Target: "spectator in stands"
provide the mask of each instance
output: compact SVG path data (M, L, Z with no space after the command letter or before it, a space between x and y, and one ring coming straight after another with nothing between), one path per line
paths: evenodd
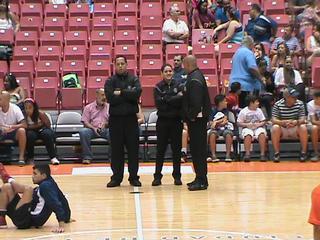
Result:
M80 141L82 149L82 164L90 164L93 159L93 155L90 147L91 145L91 139L100 138L109 139L108 123L109 117L109 104L106 103L106 97L103 89L98 89L96 92L96 100L86 106L83 111L82 117L82 121L84 125L84 128L80 130L79 135L80 133Z
M107 185L107 187L119 187L123 179L124 169L124 147L126 147L128 154L128 159L129 181L131 186L142 186L138 176L139 162L139 132L137 116L139 109L139 101L142 91L139 78L127 72L127 60L125 56L117 56L115 59L115 63L116 69L115 74L108 79L105 84L105 91L108 103L110 104L109 115L109 123L111 146L111 166L113 173L111 180Z
M251 9L249 13L250 14L250 18L246 27L245 26L245 31L248 35L252 36L255 42L260 42L262 43L269 44L273 42L276 34L277 32L277 23L272 19L271 18L264 15L259 5L257 4L252 4Z
M227 108L227 103L225 95L220 94L215 97L214 101L216 106L213 110L209 118L209 124L210 128L208 132L209 143L211 152L211 157L207 157L207 162L216 162L220 161L216 155L216 141L221 135L225 139L226 145L226 151L225 162L232 162L231 154L231 150L233 139L233 133L234 127L232 121L231 123L230 114Z
M271 63L271 68L272 72L276 72L276 70L284 66L287 56L290 56L290 52L286 44L284 43L280 43L277 47L277 54L273 56Z
M279 162L280 158L280 139L299 139L302 147L300 158L301 161L307 161L307 153L308 133L306 125L305 110L304 103L297 99L300 93L293 88L287 88L283 93L283 98L274 104L272 115L272 121L273 125L271 131L272 143L275 151L274 158L274 162Z
M249 95L247 98L248 106L241 110L237 120L238 126L242 128L240 136L244 141L245 155L243 160L247 162L251 159L250 153L251 145L254 140L258 140L260 147L260 161L266 161L267 159L266 155L267 133L265 127L266 123L266 119L262 111L259 107L260 102L257 96Z
M19 165L24 165L25 163L24 157L26 146L26 133L25 129L27 126L22 112L20 108L14 104L10 103L10 93L6 91L1 91L0 98L0 141L7 140L13 140L18 142L19 150Z
M28 98L24 100L25 118L27 125L26 131L27 137L27 159L29 162L33 162L34 154L34 147L36 139L40 139L44 142L47 151L49 155L51 164L55 165L59 164L56 153L54 143L54 133L51 128L51 124L49 119L45 112L40 111L37 103L32 98Z
M163 34L163 40L165 44L176 43L183 43L188 39L189 35L189 30L187 25L184 21L179 19L180 11L179 7L172 5L170 9L170 18L168 19L164 22L162 30Z
M243 28L240 19L237 15L237 10L234 8L229 7L225 10L229 21L225 23L221 24L216 28L214 30L214 35L216 35L218 31L223 30L221 29L226 29L226 35L222 40L218 42L218 45L222 43L241 43L243 38Z
M273 75L271 73L268 69L267 63L265 60L261 60L258 65L260 74L265 77L266 81L264 90L260 96L261 98L260 100L261 106L265 107L267 115L267 119L269 120L271 119L272 111L272 106L274 101L275 93L275 87Z
M4 30L11 29L15 31L16 32L19 30L20 26L18 18L15 14L11 13L9 9L9 0L1 0L0 3L0 30Z
M277 54L277 47L278 47L280 43L285 43L288 48L290 52L291 56L300 56L302 53L302 49L298 39L293 35L294 27L291 23L290 25L287 25L284 29L284 35L281 37L277 37L275 40L272 44L271 49L271 55L273 55Z
M187 160L187 150L189 138L188 127L186 123L184 123L183 126L182 136L182 140L181 157L181 163L183 163L187 162L188 158Z
M173 176L175 185L182 185L181 178L181 165L180 161L181 143L181 138L183 126L181 112L183 94L178 82L172 78L173 76L173 67L169 64L164 64L161 68L161 72L163 80L156 84L154 91L154 98L158 117L156 125L157 143L157 148L156 167L152 186L157 186L161 185L163 162L164 164L164 157L169 141L172 150L173 168L172 176Z
M209 29L214 27L215 25L215 19L214 14L211 9L208 8L208 0L200 0L197 5L196 9L193 14L193 29Z
M249 36L245 36L242 42L242 46L237 50L232 59L232 68L230 78L230 85L234 82L239 82L241 85L241 92L239 98L239 104L240 108L244 108L246 105L245 101L245 97L251 93L258 94L261 88L261 83L265 83L265 77L261 76L256 63L256 59L252 50L254 46L253 38Z
M226 97L227 104L227 108L229 111L238 112L239 108L239 96L241 92L241 84L238 82L233 82L230 87L230 90L227 96Z
M174 72L173 79L174 79L181 84L185 82L187 75L186 71L185 70L182 66L183 60L183 56L182 55L178 55L173 58L174 63Z
M309 37L308 38L306 43L306 50L308 54L310 54L312 55L307 58L307 64L310 68L312 61L312 59L315 57L320 57L320 23L318 23L314 26L312 35Z
M270 66L270 59L266 53L265 50L264 44L262 43L255 43L254 48L254 54L256 58L256 60L258 66L261 61L265 61L267 63L267 67L269 70Z
M225 23L229 21L229 19L227 15L227 11L230 7L231 9L231 1L229 0L222 0L222 5L218 4L215 12L216 22L216 24L217 26L221 24ZM238 19L240 19L240 13L237 9L236 11L235 16Z
M303 37L305 29L305 28L309 27L313 27L316 23L320 22L320 14L319 16L320 10L318 6L318 1L316 0L308 0L307 2L306 0L307 6L302 13L298 16L300 28L300 33Z
M314 153L315 154L311 157L311 161L318 161L319 159L319 153L318 146L319 140L320 120L320 91L315 91L313 94L313 100L309 101L307 105L308 113L308 117L312 125L311 132L311 137Z
M307 8L307 0L289 0L288 3L289 11L290 11L292 16L296 16L301 13L302 13L305 8Z
M23 109L23 104L25 97L25 92L23 88L18 84L15 76L11 73L8 73L4 76L3 81L4 89L8 92L10 93L10 102L17 105L22 109Z

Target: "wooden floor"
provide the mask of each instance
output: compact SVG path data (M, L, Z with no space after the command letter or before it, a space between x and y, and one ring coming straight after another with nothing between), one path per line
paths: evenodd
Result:
M319 164L307 163L299 166L303 169L308 169L309 171L299 172L284 168L282 164L278 165L282 172L272 171L243 172L246 167L261 170L261 163L245 165L234 163L227 167L238 166L238 171L230 172L210 172L209 177L209 187L208 191L188 192L186 185L174 187L171 175L166 175L163 180L163 185L159 187L151 187L152 175L141 175L143 187L139 188L130 187L126 179L120 188L110 189L104 188L110 176L100 175L86 175L74 176L70 174L54 176L69 200L72 210L72 216L77 222L68 225L65 234L61 235L52 234L51 230L57 225L54 215L42 229L16 230L8 218L9 229L0 230L0 239L93 239L97 240L126 239L151 240L196 239L282 239L291 240L312 238L312 226L307 223L310 205L310 194L313 188L320 183L320 172L310 171L319 168ZM19 175L30 171L30 168L9 167L10 172L16 174L16 179L31 185L31 178ZM184 184L193 178L192 174L183 175ZM54 173L59 173L59 168L64 173L66 167L58 166L53 169ZM218 168L225 163L221 163L210 168ZM272 163L266 163L264 167L269 168ZM298 163L285 163L293 166Z

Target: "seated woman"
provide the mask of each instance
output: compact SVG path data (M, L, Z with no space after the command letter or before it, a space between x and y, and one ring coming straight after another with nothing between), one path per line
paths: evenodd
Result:
M24 102L25 112L25 117L27 124L27 157L28 161L33 161L34 155L34 150L35 140L39 139L43 140L50 158L53 165L57 165L60 163L56 157L56 153L54 145L54 133L51 127L50 121L45 113L39 110L38 104L31 98L27 98Z
M213 28L215 24L215 18L213 12L208 7L208 0L200 0L198 3L196 8L193 14L193 29L204 29Z
M226 29L226 35L222 40L218 42L218 45L222 43L236 43L240 44L242 42L243 36L243 28L241 23L238 17L237 16L237 10L234 8L228 8L226 14L229 20L229 21L223 24L221 24L216 28L214 30L214 35L216 35L218 31L223 30L221 29Z
M306 50L308 55L309 53L309 57L307 59L307 64L310 68L312 61L312 59L315 57L320 57L320 23L319 23L313 28L313 32L312 35L307 39L306 46Z
M258 66L261 61L265 61L267 65L267 69L271 68L270 67L270 59L266 53L265 50L264 44L262 43L255 43L254 48L254 52L256 59L257 64Z
M286 44L284 43L280 43L277 47L277 54L273 56L271 63L271 71L274 72L279 68L283 67L285 63L287 55L288 56L290 56L290 52Z
M305 2L307 3L307 5L301 14L298 15L297 18L299 22L300 30L300 35L303 36L304 36L305 29L308 27L313 27L315 23L320 22L320 14L319 16L320 10L318 6L318 1L314 0L309 0Z
M11 29L15 31L16 32L19 30L20 26L18 19L18 17L14 14L10 12L9 7L9 0L1 0L0 3L0 29L2 30L6 30Z
M25 92L23 88L18 84L15 76L11 73L8 73L4 76L3 81L4 89L10 93L10 102L17 105L22 109L23 109L23 102L25 98Z

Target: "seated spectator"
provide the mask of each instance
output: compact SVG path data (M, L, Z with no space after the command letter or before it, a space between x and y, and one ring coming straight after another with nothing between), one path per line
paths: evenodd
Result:
M10 103L10 93L6 91L1 91L0 96L0 141L7 140L13 140L18 142L19 150L19 165L24 165L25 163L24 157L26 145L26 133L25 129L27 126L22 112L20 108L14 104Z
M43 140L50 158L51 164L55 165L59 164L56 153L54 143L54 138L55 138L53 130L51 128L51 124L49 119L45 113L39 110L38 104L31 98L28 98L24 100L25 118L27 125L26 132L27 130L27 159L29 162L33 162L34 154L34 150L35 140L39 139Z
M260 99L261 105L261 106L265 107L267 115L267 120L271 119L272 110L272 106L274 101L275 89L274 79L272 74L267 69L267 63L265 60L261 60L258 65L260 74L265 77L266 81L265 83L264 90L261 95L261 101Z
M277 47L277 54L273 56L271 63L271 68L272 72L274 72L279 68L283 67L285 64L285 63L287 56L290 56L290 52L286 44L284 43L280 43Z
M306 44L306 50L308 54L310 54L312 55L307 58L307 64L310 68L312 61L312 59L315 57L320 57L320 23L319 23L314 26L312 35L309 37L308 38Z
M80 133L80 141L82 149L82 164L90 164L93 158L93 155L91 149L91 139L98 138L102 138L109 139L108 123L109 115L109 104L106 103L106 99L104 89L98 89L96 92L96 100L84 107L82 118L82 121L84 125L84 128L80 130L79 135Z
M293 68L292 58L288 55L286 58L284 67L279 67L275 73L275 77L274 81L276 89L277 89L278 93L282 92L283 88L287 87L291 87L296 89L299 93L299 99L304 102L305 96L305 87L303 81L299 72Z
M213 109L209 119L209 123L210 129L208 132L209 138L209 142L211 153L211 157L208 157L207 160L209 162L216 162L220 161L216 155L216 140L221 136L223 136L226 142L226 151L225 162L232 162L231 155L231 150L233 139L233 133L234 127L229 118L229 112L227 108L227 103L225 95L217 95L214 100L216 108Z
M314 0L308 0L307 2L306 0L307 6L303 11L297 18L299 19L300 33L303 37L304 36L304 32L307 27L313 27L315 24L316 23L320 22L320 14L319 16L320 11L318 5L318 1Z
M23 88L18 84L15 76L11 73L8 73L4 76L3 81L4 88L10 95L10 102L17 105L22 109L23 109L23 103L25 99L25 92Z
M227 15L227 11L230 7L231 9L231 1L229 0L221 0L222 4L217 4L216 11L215 9L216 25L219 26L221 24L223 24L229 21L229 19ZM237 9L235 14L237 19L240 19L240 13Z
M229 21L225 23L221 24L216 28L214 30L214 35L216 35L218 31L223 30L221 29L226 29L226 35L222 40L218 42L218 45L222 43L241 43L243 38L243 28L238 16L237 15L237 10L233 8L229 8L225 11Z
M9 0L1 0L0 3L0 30L6 30L11 29L15 31L16 32L19 30L20 26L18 18L15 14L11 13L9 7Z
M285 43L288 48L290 52L291 56L301 56L302 54L302 49L298 39L293 35L294 27L293 25L287 25L284 29L284 35L281 37L277 37L273 43L272 42L271 51L271 55L273 55L277 54L277 46L281 43Z
M198 3L196 8L193 14L193 29L209 29L214 27L215 25L215 21L214 14L211 9L208 8L208 0L200 0Z
M189 30L187 25L184 21L179 19L180 13L180 11L178 7L173 5L170 9L170 18L168 19L164 22L162 30L163 34L163 40L165 44L176 43L183 43L188 39L189 35Z
M272 113L272 121L273 125L271 131L272 142L275 153L274 158L274 162L280 162L280 139L298 139L300 140L302 151L301 149L300 161L307 161L307 153L308 133L306 125L305 108L303 102L297 99L300 93L293 88L287 88L283 93L283 99L282 99L275 103Z
M250 94L247 98L248 106L241 110L237 120L238 126L242 128L240 136L244 141L245 155L243 159L245 162L249 162L251 158L250 153L251 145L254 140L258 140L260 147L260 161L266 161L267 159L266 155L267 133L265 128L266 122L265 116L259 106L260 103L258 97Z
M239 109L239 96L241 92L241 84L238 82L233 82L230 87L230 89L229 93L226 97L227 105L227 109L236 113Z
M182 136L182 140L181 157L181 163L183 163L187 162L187 149L189 138L188 127L186 123L184 123L183 127Z
M267 64L267 69L271 68L270 67L270 59L266 53L265 50L264 44L260 43L255 43L254 48L254 54L256 58L256 60L258 66L261 61L265 61Z
M320 120L320 91L316 91L313 95L313 100L309 101L307 105L308 113L308 117L312 125L311 132L311 137L314 153L310 160L313 161L318 161L319 159L319 155L318 146L319 140Z
M246 27L245 26L245 31L248 35L252 36L255 42L259 42L263 43L268 44L272 43L274 39L277 32L277 23L272 19L271 18L264 15L259 5L257 4L252 4L251 9L249 13L250 14L250 18Z
M185 70L182 66L183 60L183 56L181 55L178 55L173 58L174 63L174 72L173 79L177 81L178 83L183 84L185 82L187 75L186 71Z

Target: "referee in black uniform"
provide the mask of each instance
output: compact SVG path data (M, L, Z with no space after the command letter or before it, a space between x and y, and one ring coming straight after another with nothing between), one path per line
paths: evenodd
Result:
M155 106L156 104L158 118L156 126L157 140L157 145L156 168L153 181L151 186L157 186L161 185L162 174L161 173L165 154L169 141L172 149L173 169L172 177L173 175L175 185L182 185L181 178L181 170L180 172L181 165L180 161L183 123L181 117L182 97L183 99L182 91L179 87L179 83L173 79L173 67L169 64L162 65L161 71L163 78L154 88L154 92Z
M211 105L208 90L205 79L203 75L197 66L196 58L191 55L184 58L184 68L188 74L186 82L183 100L183 111L185 120L188 126L190 139L190 148L196 177L194 181L187 184L190 191L204 190L208 188L207 171L207 164L206 160L207 152L207 124L209 115L211 111Z
M139 164L138 160L139 156L139 130L137 118L137 114L139 110L138 103L142 91L138 77L130 74L127 70L127 60L125 56L117 56L115 60L116 69L116 73L107 80L105 84L105 95L107 96L107 100L110 105L109 112L109 129L111 144L111 166L113 173L111 180L107 185L107 187L119 187L123 179L124 169L124 146L126 147L128 155L128 159L129 181L132 186L141 186L141 182L139 180L138 172Z

